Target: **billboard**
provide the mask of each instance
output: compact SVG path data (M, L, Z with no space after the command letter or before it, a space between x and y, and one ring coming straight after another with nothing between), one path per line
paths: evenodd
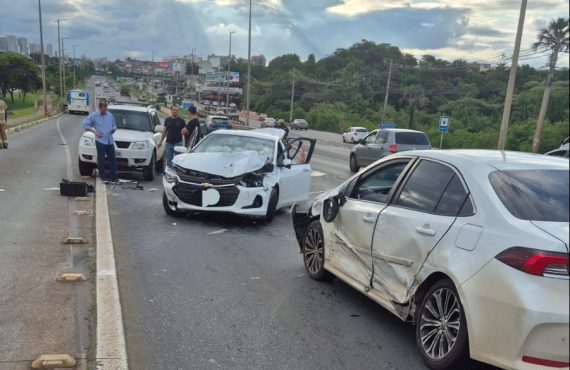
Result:
M159 69L168 70L170 67L170 63L168 62L152 62L152 67L155 69Z
M207 72L206 75L206 82L214 82L223 83L228 82L228 78L226 77L229 77L229 82L232 83L239 83L239 72L229 72L229 76L227 72Z
M240 79L239 72L230 72L229 75L229 82L232 83L239 83L240 81Z

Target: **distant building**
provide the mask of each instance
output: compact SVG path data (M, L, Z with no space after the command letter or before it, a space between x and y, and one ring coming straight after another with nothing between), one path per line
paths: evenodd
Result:
M251 61L252 65L256 65L265 67L266 65L266 59L264 55L261 55L257 56L253 56L251 57Z
M11 35L7 35L6 37L7 41L7 50L11 52L19 53L19 49L18 40L16 36Z
M222 60L223 56L218 56L214 54L212 54L207 57L207 61L211 64L212 67L217 69L220 68L221 64L221 58Z
M23 37L19 37L18 39L17 37L17 41L19 52L20 53L25 55L29 55L28 42L27 38Z
M54 56L55 58L55 56L52 44L48 43L46 47L45 54L51 57Z
M29 43L28 46L30 55L31 54L37 54L41 53L40 46L40 44L34 43Z
M8 51L8 42L6 37L0 37L0 51Z

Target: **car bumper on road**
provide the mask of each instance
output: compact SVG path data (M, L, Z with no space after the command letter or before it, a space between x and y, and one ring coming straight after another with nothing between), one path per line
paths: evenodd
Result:
M553 368L567 368L570 361L569 350L569 281L530 275L510 267L497 260L493 260L471 279L462 285L464 300L463 304L467 315L471 357L500 367L527 370L533 370ZM540 363L551 365L536 365Z
M116 148L117 167L127 169L129 168L134 169L142 169L140 168L150 165L152 150L143 150L137 151L121 149ZM79 145L79 154L81 161L97 165L97 155L96 148L91 146L87 146Z
M167 197L170 202L176 203L178 209L181 210L201 212L213 212L230 213L251 216L265 216L271 192L271 188L267 188L263 187L255 188L244 187L239 185L225 186L206 186L178 181L176 183L166 181L163 177L163 186ZM207 196L205 192L210 192Z

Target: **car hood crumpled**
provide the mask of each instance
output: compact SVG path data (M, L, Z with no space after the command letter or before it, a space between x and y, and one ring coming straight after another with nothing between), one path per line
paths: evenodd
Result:
M256 151L245 151L237 153L188 153L179 155L174 158L173 164L190 170L197 171L228 178L236 177L246 173L255 171L261 169L266 163L266 159Z
M122 129L117 129L113 134L113 139L116 141L125 141L129 142L142 141L146 141L154 135L150 132L146 132L134 130Z

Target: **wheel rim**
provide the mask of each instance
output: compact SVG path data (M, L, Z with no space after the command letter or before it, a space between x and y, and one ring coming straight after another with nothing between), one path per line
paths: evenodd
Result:
M430 358L438 360L443 358L449 354L453 348L458 338L461 327L461 310L459 301L454 291L448 288L441 288L432 293L425 305L422 311L420 322L420 334L422 349Z
M324 245L322 236L318 229L312 227L307 233L305 239L304 248L305 264L310 273L313 275L318 273L322 267L323 263L324 255Z

